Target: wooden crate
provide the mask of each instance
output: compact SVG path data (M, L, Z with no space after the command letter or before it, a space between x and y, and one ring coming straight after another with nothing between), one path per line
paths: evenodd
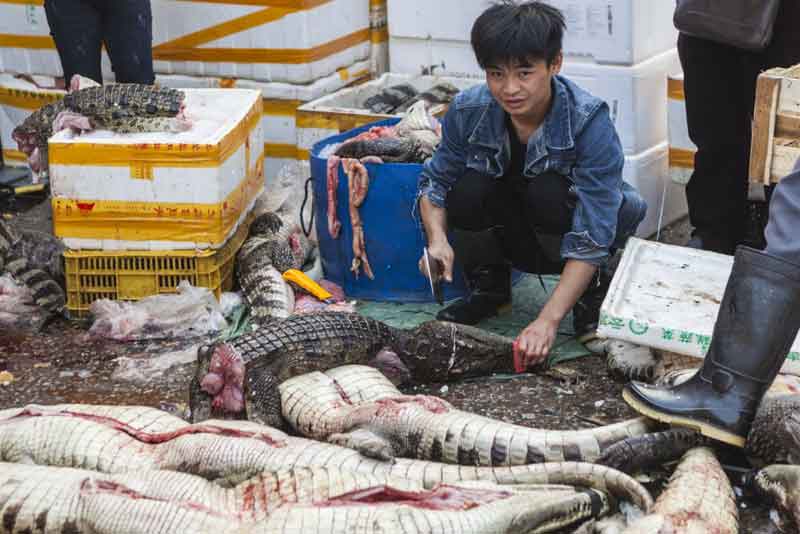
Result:
M756 99L752 131L752 141L749 176L752 183L768 185L777 182L791 172L800 155L800 64L792 67L771 69L758 76Z

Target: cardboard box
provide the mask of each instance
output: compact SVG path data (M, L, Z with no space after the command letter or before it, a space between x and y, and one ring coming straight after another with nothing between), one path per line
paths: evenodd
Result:
M370 13L369 0L287 0L280 2L206 2L198 0L152 0L154 69L157 73L303 83L307 83L332 74L338 69L368 58L370 54ZM62 76L61 65L52 40L41 0L1 0L0 5L0 71ZM114 79L105 60L104 78Z
M567 58L561 72L582 87L607 102L626 154L636 154L667 140L667 74L681 71L677 52L673 49L633 66L620 66L600 65ZM469 44L452 42L394 38L390 36L390 61L394 72L410 74L420 74L433 65L437 74L460 77L485 77L478 65Z
M683 88L683 73L670 75L668 79L668 121L670 177L674 183L684 185L688 183L694 170L694 159L697 148L689 137L684 89Z
M704 357L710 345L714 327L725 287L733 266L733 256L636 239L630 239L601 308L599 334L604 337L624 340L634 343L698 358ZM800 374L800 342L796 339L782 368L783 373Z
M157 132L130 134L120 134L99 130L75 137L68 131L60 131L49 139L49 153L54 233L71 249L132 250L171 250L217 248L225 243L253 207L256 197L264 188L263 159L262 101L259 91L238 89L186 89L186 114L193 122L192 130L180 133Z
M677 35L672 22L674 2L634 0L550 0L547 2L563 11L567 25L564 43L565 54L599 63L630 65L646 60L675 46ZM472 26L479 15L493 2L489 0L388 0L389 35L394 38L457 42L468 44ZM397 65L392 69L398 71Z
M749 174L751 183L768 185L777 182L791 172L800 155L800 64L786 69L781 68L771 69L758 76L756 98L752 130L752 139Z
M366 124L395 116L386 114L376 114L362 107L364 101L387 87L403 83L409 83L420 91L426 90L441 82L448 82L462 90L482 82L482 80L471 78L424 76L416 76L405 74L386 73L378 79L350 88L345 89L305 104L298 108L297 121L297 148L304 153L306 160L313 145L323 139ZM445 107L441 106L432 110L435 114L444 111Z

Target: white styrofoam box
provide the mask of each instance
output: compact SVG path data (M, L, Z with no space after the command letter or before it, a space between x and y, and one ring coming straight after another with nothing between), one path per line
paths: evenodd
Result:
M5 164L12 166L27 166L27 161L25 155L17 149L17 143L12 139L11 134L14 128L25 120L28 115L40 107L63 97L64 91L56 89L42 89L28 81L16 78L10 74L0 73L0 136ZM44 86L53 87L53 78L47 78L37 77L33 80Z
M560 73L591 93L603 99L607 102L626 154L634 154L667 140L667 78L669 74L680 70L677 52L673 49L631 67L600 65L567 58ZM420 74L425 66L438 65L438 72L444 75L463 77L482 77L483 73L476 61L469 44L390 37L390 62L395 73Z
M287 2L288 7L267 7L250 2L236 3L212 3L200 1L151 0L153 20L153 52L155 73L307 83L328 75L343 67L368 58L370 54L369 0L332 0L306 9L304 1ZM38 5L2 2L0 8L0 71L62 76L61 66L51 38L43 7ZM104 78L114 78L107 66L104 70Z
M324 139L355 127L386 118L392 115L376 114L362 107L365 100L387 87L403 83L409 83L419 91L424 91L439 83L447 82L462 90L483 82L479 79L437 76L415 76L406 74L386 73L379 78L363 84L340 90L333 94L311 101L298 108L297 147L302 150L310 150L314 144Z
M703 359L708 349L725 287L732 269L733 257L706 251L635 239L629 240L601 309L600 335ZM783 373L800 374L800 341L796 339L782 368Z
M293 84L278 82L260 82L248 80L235 80L210 77L206 78L181 75L157 75L156 83L162 86L178 89L197 88L238 88L259 90L262 95L263 112L261 124L264 135L265 164L265 179L275 176L287 159L281 156L291 153L291 159L296 158L296 108L304 103L334 92L370 75L370 62L361 61L309 84ZM4 73L0 73L0 133L7 165L27 166L24 155L16 149L16 144L11 138L12 129L21 122L34 110L52 100L53 96L61 96L65 92L58 90L41 89L40 87L53 87L57 80L52 77L37 76L33 79L40 86Z
M123 249L148 250L215 248L223 245L250 211L258 194L264 188L263 167L263 130L261 126L261 98L258 91L239 89L185 89L186 116L194 123L189 131L179 133L157 132L122 134L99 130L76 136L67 131L58 132L49 141L50 168L54 231L69 248L115 250Z
M643 237L655 236L659 230L687 214L688 210L683 188L671 182L668 172L668 144L664 142L638 154L626 156L623 171L623 179L637 189L646 202L648 207L646 216L638 228L637 235Z
M566 55L585 57L597 62L631 65L645 60L675 46L677 35L672 22L674 3L663 1L622 0L547 0L548 3L560 9L564 14L567 26L563 46ZM468 43L474 22L482 12L492 4L492 0L388 0L389 33L393 37Z
M694 169L694 156L697 150L696 146L689 137L684 89L683 88L683 73L669 76L668 83L668 130L670 150L670 177L677 184L686 185L690 179Z
M280 82L260 82L249 80L221 80L217 78L193 78L185 76L174 76L158 75L157 82L163 85L176 88L189 87L203 87L202 83L211 81L212 87L223 84L231 87L257 90L261 91L263 102L263 113L261 123L264 136L264 150L265 154L264 169L265 179L270 180L288 162L296 158L305 157L305 153L297 154L297 107L305 103L330 94L370 75L370 65L368 61L361 61L309 84L292 84Z

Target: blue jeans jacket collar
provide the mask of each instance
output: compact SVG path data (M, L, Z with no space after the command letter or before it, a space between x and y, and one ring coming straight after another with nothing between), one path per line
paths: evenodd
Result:
M551 151L566 151L573 150L575 146L569 108L569 99L565 85L557 78L552 79L552 93L553 97L550 110L545 119L543 135L532 137L528 145L526 155L525 174L530 175L530 169L549 155ZM495 161L500 169L505 167L504 163L510 156L507 145L506 113L496 100L492 98L477 123L468 140L470 144L482 146L493 151Z

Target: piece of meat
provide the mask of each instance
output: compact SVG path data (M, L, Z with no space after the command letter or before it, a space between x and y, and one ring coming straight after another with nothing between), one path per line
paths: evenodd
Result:
M334 239L338 238L341 228L341 223L338 219L337 214L337 201L338 169L341 159L336 156L330 156L327 162L327 193L328 197L327 208L327 215L329 234Z
M375 279L365 249L365 239L363 223L358 209L366 198L369 186L369 175L365 167L360 161L353 159L345 159L341 162L348 177L349 199L349 211L353 235L352 249L354 256L350 271L358 278L361 268L370 279Z

